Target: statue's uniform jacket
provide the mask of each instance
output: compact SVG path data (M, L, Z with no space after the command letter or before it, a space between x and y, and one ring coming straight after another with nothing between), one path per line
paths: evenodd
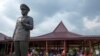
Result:
M16 41L28 41L30 38L30 30L34 29L33 28L33 18L29 16L25 16L27 17L23 17L23 24L22 21L21 23L22 17L19 17L17 21L15 31L13 36L13 40Z

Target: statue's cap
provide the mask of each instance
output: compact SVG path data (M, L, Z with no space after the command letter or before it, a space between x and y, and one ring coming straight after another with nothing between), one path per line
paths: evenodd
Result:
M20 7L20 9L26 8L27 9L30 11L29 7L25 4L21 4Z

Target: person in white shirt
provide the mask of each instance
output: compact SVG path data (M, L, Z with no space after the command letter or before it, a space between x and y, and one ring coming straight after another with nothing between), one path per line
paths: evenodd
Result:
M96 55L97 56L99 56L99 50L96 49L95 51Z

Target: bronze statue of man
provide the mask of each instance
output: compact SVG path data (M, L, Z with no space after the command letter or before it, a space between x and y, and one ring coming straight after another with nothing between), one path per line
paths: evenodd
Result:
M27 56L28 50L28 48L29 44L28 44L30 37L30 30L34 29L33 28L33 18L29 16L27 16L27 15L30 10L28 6L24 4L20 4L22 5L20 7L22 16L18 18L16 25L16 27L13 35L14 45L15 56Z

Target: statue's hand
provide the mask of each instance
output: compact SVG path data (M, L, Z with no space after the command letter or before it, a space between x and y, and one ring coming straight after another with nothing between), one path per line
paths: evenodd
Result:
M21 19L21 23L25 22L24 21L24 19Z

